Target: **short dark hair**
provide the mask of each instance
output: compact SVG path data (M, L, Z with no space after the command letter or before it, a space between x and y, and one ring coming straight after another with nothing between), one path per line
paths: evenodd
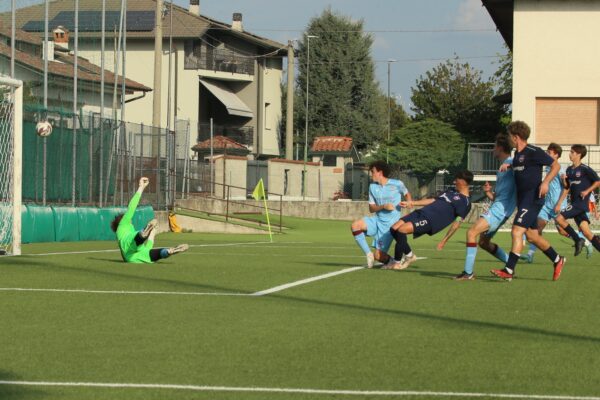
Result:
M561 157L562 153L562 147L558 144L553 142L548 145L547 150L555 152L558 156L559 157Z
M385 161L379 160L378 160L371 162L369 165L369 170L373 169L374 168L379 171L382 172L384 177L388 178L390 174L391 170L390 166Z
M517 136L523 140L528 140L528 139L530 135L530 128L525 122L521 121L512 121L507 127L507 132L512 135L516 135Z
M576 144L571 146L571 150L579 154L582 160L586 155L587 153L587 149L585 145L581 144Z
M465 181L466 181L466 183L470 185L473 181L473 174L471 171L467 170L460 170L462 171L458 171L455 176L456 179L461 179Z
M115 233L117 230L118 226L122 219L124 215L125 214L118 214L113 220L111 223L111 228Z
M508 134L502 133L498 133L495 139L495 145L499 147L504 153L509 154L510 154L512 149L512 145L509 137Z

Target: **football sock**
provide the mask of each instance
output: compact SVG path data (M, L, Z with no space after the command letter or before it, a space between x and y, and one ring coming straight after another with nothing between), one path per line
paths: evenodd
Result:
M408 254L412 252L412 251L408 243L406 234L400 232L392 229L391 228L391 232L396 241L394 258L397 260L401 260L404 254Z
M572 226L568 225L567 226L567 227L563 229L568 233L570 238L576 243L580 240L580 239L577 233Z
M514 274L520 255L511 251L509 254L507 262L505 266L506 273L507 272L511 274Z
M167 258L169 257L169 253L167 248L160 248L158 249L151 249L150 252L150 258L153 262L157 261L161 259Z
M535 252L537 248L537 246L536 246L532 243L530 243L528 253L526 253L530 256L532 256Z
M500 246L496 245L496 249L493 255L499 260L504 263L507 263L508 259L508 255Z
M600 237L597 235L595 235L592 239L591 243L597 251L600 251Z
M475 243L467 243L466 246L466 255L464 268L464 272L468 274L472 274L473 272L475 259L476 259L477 248L477 244Z
M554 263L558 262L560 258L560 257L553 248L551 245L547 250L543 251L546 256Z
M354 236L356 242L366 255L368 255L371 251L367 242L365 232L361 230L357 230L359 231L351 231Z

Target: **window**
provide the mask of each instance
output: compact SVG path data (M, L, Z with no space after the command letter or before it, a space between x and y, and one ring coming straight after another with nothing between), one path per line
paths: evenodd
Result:
M265 103L264 112L264 123L265 129L270 130L271 128L271 123L270 116L271 112L270 107L271 104L269 103Z
M283 193L284 195L288 195L289 183L289 175L290 169L285 169L284 172L284 188Z
M599 125L598 121L599 109L599 102L597 98L536 98L536 111L535 142L541 144L547 144L553 142L561 144L570 143L593 144L598 144L599 136Z
M338 166L337 165L337 156L333 155L324 155L323 160L323 166L332 167Z

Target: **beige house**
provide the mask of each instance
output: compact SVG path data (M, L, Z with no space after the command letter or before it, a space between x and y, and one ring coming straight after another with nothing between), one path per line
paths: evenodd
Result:
M243 29L242 14L235 13L231 24L222 23L201 15L199 0L191 0L188 9L173 5L173 14L167 6L162 18L163 36L161 115L161 126L166 127L168 111L169 59L171 57L171 127L175 120L189 120L192 127L192 143L196 134L201 141L209 136L209 120L213 120L215 135L234 136L235 140L247 146L253 155L279 155L279 122L281 118L281 98L282 60L287 54L286 45L249 33ZM125 66L127 77L152 89L154 80L154 54L155 0L129 0L126 19L127 33ZM101 2L97 0L79 0L79 29L78 54L98 66L101 62ZM60 24L72 32L69 48L73 49L74 12L72 0L55 0L50 2L49 22L51 31ZM105 64L108 70L114 70L115 38L113 31L119 20L120 0L106 0L107 9ZM17 27L43 38L44 3L19 9L17 13ZM152 95L142 97L138 94L127 95L127 100L138 99L127 104L125 120L136 123L152 124ZM5 25L10 24L10 12L0 15ZM169 36L173 41L172 53L169 55Z
M512 107L513 119L526 121L532 128L532 142L541 143L557 142L562 144L579 143L590 145L600 145L600 75L597 70L600 63L600 23L600 0L482 0L502 36L513 53L513 78Z

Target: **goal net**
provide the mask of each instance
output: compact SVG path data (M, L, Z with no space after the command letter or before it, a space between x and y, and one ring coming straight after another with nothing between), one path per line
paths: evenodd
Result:
M21 175L22 145L22 82L0 75L0 254L8 254L19 255L21 251L21 189L22 179Z

